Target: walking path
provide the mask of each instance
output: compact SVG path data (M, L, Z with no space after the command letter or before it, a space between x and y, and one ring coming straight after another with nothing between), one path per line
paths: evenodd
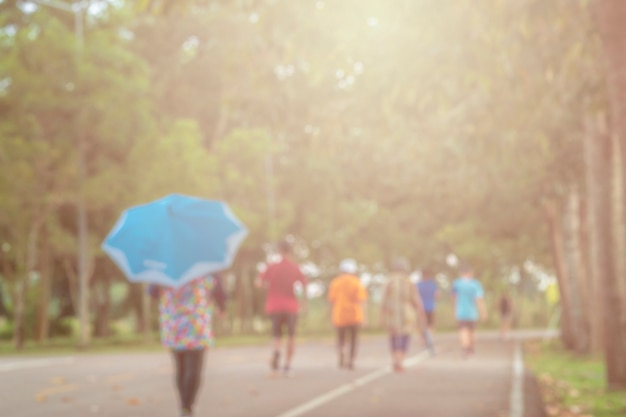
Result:
M525 371L520 346L521 338L542 336L537 333L518 333L509 341L500 341L494 333L479 333L476 356L462 360L455 334L437 335L438 354L432 357L415 345L406 370L403 374L393 373L388 365L390 360L385 337L366 337L362 340L355 371L338 370L332 341L309 342L299 345L294 362L295 378L268 378L268 346L220 349L210 352L195 416L251 417L423 416L436 417L543 417L543 408L534 381ZM172 368L168 352L132 354L82 355L54 358L0 357L0 416L37 417L85 416L104 417L163 417L176 416L176 401L172 378Z

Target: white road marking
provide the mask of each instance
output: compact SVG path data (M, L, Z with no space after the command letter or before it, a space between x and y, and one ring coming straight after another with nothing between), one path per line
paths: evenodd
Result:
M69 364L75 362L75 358L71 357L67 357L63 358L57 358L35 359L26 359L22 361L11 362L3 363L0 362L0 372L7 372L16 370L37 368L58 365L64 365Z
M516 342L513 363L513 379L510 400L510 417L523 417L523 385L524 367L520 344Z
M303 404L285 412L276 417L296 417L301 416L335 399L369 383L391 373L392 371L390 366L377 370L357 379L350 383L342 385ZM405 367L410 367L415 365L426 359L429 355L426 351L421 353L404 361Z

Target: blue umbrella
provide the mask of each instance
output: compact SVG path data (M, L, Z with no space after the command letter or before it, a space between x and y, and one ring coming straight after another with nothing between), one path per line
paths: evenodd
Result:
M196 278L230 267L241 243L247 234L247 230L231 211L227 205L223 202L176 194L173 194L143 205L136 206L125 210L103 243L102 248L122 270L130 281L146 282L175 287L180 286Z

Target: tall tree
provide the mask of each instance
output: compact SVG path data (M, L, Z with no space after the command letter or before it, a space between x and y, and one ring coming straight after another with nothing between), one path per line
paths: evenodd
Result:
M617 150L621 156L622 161L626 160L626 28L623 23L626 18L626 3L619 0L595 1L595 10L597 14L597 25L605 52L607 76L607 87L610 109L610 132L599 137L600 154L606 167L610 167L612 162L611 145L611 136L617 139ZM626 316L626 277L617 275L613 262L619 262L618 270L622 270L626 259L623 250L615 254L615 259L608 258L604 260L612 264L603 276L602 285L603 294L605 347L608 385L613 388L626 389ZM610 247L613 242L610 237L610 225L609 221L612 217L622 236L626 233L626 214L622 212L617 214L617 218L603 211L607 217L603 219L600 228L607 254L613 254ZM622 166L621 177L622 188L620 192L622 199L626 192L626 171ZM606 175L598 187L609 187L606 193L610 196L610 175ZM604 204L610 204L604 195L601 208L605 209Z

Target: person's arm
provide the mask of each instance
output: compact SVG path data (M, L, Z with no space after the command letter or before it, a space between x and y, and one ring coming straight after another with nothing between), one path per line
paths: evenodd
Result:
M477 308L478 306L479 315L482 321L486 321L488 316L487 313L486 305L483 297L480 297L476 299Z
M226 307L227 295L223 283L223 276L219 273L215 273L213 276L213 284L211 292L211 296L213 301L217 307L220 315L224 315L226 311Z
M308 307L308 295L307 291L308 281L306 277L301 273L300 281L302 285L302 290L303 294L302 299L300 304L303 311L306 311Z
M361 311L363 312L363 326L367 326L369 324L367 304L367 290L363 284L359 282L359 291L358 296L360 304Z
M268 267L266 269L259 273L256 278L255 281L255 286L260 289L266 287L267 284L266 277Z
M390 284L386 283L384 287L381 301L380 305L379 322L380 326L383 327L387 324L389 312L389 308L388 304L389 302L389 298Z
M427 322L426 316L421 297L416 287L412 284L409 285L411 293L412 303L418 315L419 321L421 325L425 326Z
M160 288L158 285L154 284L149 284L146 289L147 292L150 297L156 300L157 299L159 298L160 292Z

